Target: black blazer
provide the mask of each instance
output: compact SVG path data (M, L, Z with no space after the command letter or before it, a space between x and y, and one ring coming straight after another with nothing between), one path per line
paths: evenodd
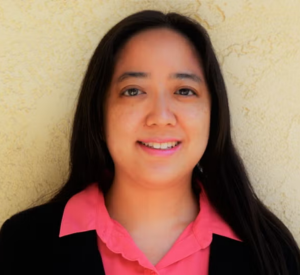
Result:
M36 207L22 212L14 216L5 222L0 231L0 275L17 274L40 274L63 275L70 274L74 275L78 274L99 275L105 274L97 244L95 230L71 235L58 238L61 220L65 204L56 203ZM257 274L255 262L252 259L247 246L244 242L237 241L218 235L214 234L211 249L209 263L209 275L252 275ZM290 274L296 275L297 273L292 265Z

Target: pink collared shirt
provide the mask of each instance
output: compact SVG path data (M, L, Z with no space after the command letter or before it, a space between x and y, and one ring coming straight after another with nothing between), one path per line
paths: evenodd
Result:
M199 200L201 210L195 220L189 224L165 256L154 266L138 248L129 234L124 227L115 220L111 219L106 208L103 194L99 189L97 184L94 183L81 192L73 196L68 202L65 207L61 224L60 237L76 233L92 230L96 230L98 237L98 246L102 259L104 268L106 275L114 275L118 274L127 275L142 275L151 274L168 275L166 274L179 275L185 274L192 275L208 275L210 247L213 233L237 240L241 241L225 221L219 216L210 203L203 188Z

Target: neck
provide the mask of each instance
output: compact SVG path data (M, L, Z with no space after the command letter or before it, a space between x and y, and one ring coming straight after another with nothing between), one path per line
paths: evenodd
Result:
M105 199L107 208L110 216L124 226L129 233L140 231L158 231L163 228L166 230L173 228L184 228L195 219L199 211L199 203L192 191L191 184L191 177L188 177L184 180L179 181L163 188L148 188L131 180L126 182L123 176L121 182L116 174L111 188L107 194Z

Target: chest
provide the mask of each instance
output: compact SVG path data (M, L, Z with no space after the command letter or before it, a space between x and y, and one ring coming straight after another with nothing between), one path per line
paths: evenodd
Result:
M46 238L41 237L22 244L16 252L18 252L14 258L14 265L9 265L10 274L28 273L29 274L38 274L42 273L51 275L80 274L100 275L125 274L123 269L119 273L108 272L104 268L104 256L99 251L97 244L97 233L94 231L89 231L58 238L54 238L50 243L48 234ZM248 248L244 243L236 241L214 234L209 256L209 272L204 275L221 275L227 274L234 275L256 275L260 273L254 271L255 263L249 256L249 252ZM180 274L190 274L187 270L188 265L185 264ZM196 262L199 267L199 275L203 275L200 271L201 262ZM114 267L115 261L109 266ZM173 272L164 274L175 274ZM153 257L153 262L157 259ZM179 243L178 247L182 248ZM154 253L153 255L159 255Z
M96 232L92 231L84 233L76 234L64 237L64 241L65 245L56 250L55 256L59 258L55 260L50 260L51 264L55 263L55 274L93 274L97 275L126 274L123 269L117 273L113 272L105 273L103 265L105 258L99 251L96 242L97 237ZM221 275L227 274L234 275L255 275L259 274L255 269L255 263L250 256L248 247L244 243L214 234L212 244L211 242L208 264L208 268L209 272L204 275ZM156 253L148 253L154 262L159 258L159 253L155 250ZM188 274L188 265L184 265L184 267L179 274ZM200 272L202 263L200 262L195 262L199 267L199 275L203 275L204 274ZM109 265L114 268L115 262ZM79 271L85 271L82 273Z
M153 266L157 265L160 261L171 249L173 245L176 240L172 238L158 239L160 240L145 237L144 239L140 239L135 242L136 244L143 254L149 261Z
M176 250L176 246L177 242L181 240L185 235L189 235L187 231L191 231L187 228L179 228L167 231L156 231L156 232L152 230L148 232L139 233L131 234L132 240L134 244L138 247L141 252L150 262L154 266L158 264L168 253L170 251Z

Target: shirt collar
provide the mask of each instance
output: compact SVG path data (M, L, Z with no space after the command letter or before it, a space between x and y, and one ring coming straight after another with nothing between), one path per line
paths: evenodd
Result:
M96 230L99 237L105 241L109 238L112 230L122 226L115 221L111 219L106 208L103 193L100 191L97 183L93 183L84 190L73 196L67 203L64 210L59 236L62 237L68 235L92 230ZM201 247L202 248L209 246L212 240L212 233L236 240L241 241L230 227L216 211L209 201L205 191L200 182L201 192L199 197L200 209L199 213L192 225L192 229L196 239Z

